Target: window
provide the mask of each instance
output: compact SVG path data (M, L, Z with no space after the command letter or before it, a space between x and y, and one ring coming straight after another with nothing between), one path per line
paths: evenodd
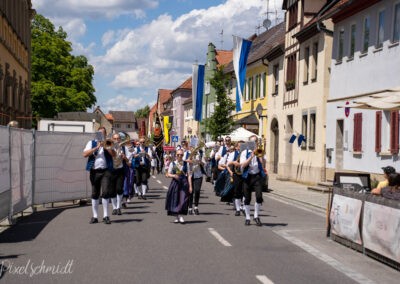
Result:
M289 23L288 21L289 30L295 27L297 23L298 9L298 5L297 0L291 7L290 6L288 10L289 16Z
M378 111L376 112L375 127L375 151L376 153L380 153L381 152L382 144L381 138L382 134L382 111Z
M295 89L296 81L296 53L289 55L287 59L287 73L286 75L287 79L285 85L286 83L286 90L289 91Z
M398 154L399 152L399 112L397 111L391 111L390 120L391 118L390 125L390 152L393 154Z
M355 113L354 116L354 122L353 141L353 152L361 152L362 150L362 113Z
M114 126L114 128L120 128L120 124L118 123L117 122Z
M130 129L131 128L131 124L127 124L127 129Z
M256 76L256 84L255 99L256 99L260 98L260 94L261 82L261 76L262 75L258 74Z
M316 114L314 113L310 113L310 133L308 137L306 137L308 141L308 145L309 149L315 149L315 145L316 131Z
M370 22L369 17L365 17L367 18L364 18L363 31L363 42L362 51L363 53L367 53L368 51L369 44L370 26Z
M244 85L244 95L245 101L248 101L249 99L249 94L248 85L248 81L246 78Z
M274 87L273 94L277 95L278 94L279 82L279 64L277 64L273 66L273 71Z
M264 98L265 96L266 90L266 86L267 74L265 71L262 75L261 80L262 78L261 83L261 85L260 98Z
M344 30L342 27L339 32L338 45L338 59L336 60L341 61L342 61L344 48Z
M308 115L307 113L303 113L302 118L302 133L301 133L307 140L308 138L307 132L308 120ZM306 141L304 141L301 145L301 149L306 149Z
M308 83L309 71L309 62L310 48L308 47L306 47L304 51L304 70L303 79L303 83L306 84Z
M249 95L248 96L248 100L252 100L253 98L253 77L250 77L248 80L248 87L249 85L248 91Z
M385 11L383 10L378 13L378 22L377 39L376 48L380 48L383 46L384 36L384 25Z
M393 42L398 42L400 37L400 3L397 3L394 8L394 17L393 34Z
M313 64L311 80L314 81L318 80L317 79L318 61L318 42L315 42L313 45Z
M354 57L355 49L355 44L356 30L356 26L354 23L352 26L351 24L350 33L350 52L349 57L352 58Z

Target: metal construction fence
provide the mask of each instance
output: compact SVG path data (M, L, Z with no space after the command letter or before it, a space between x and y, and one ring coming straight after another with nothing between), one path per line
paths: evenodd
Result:
M0 220L21 212L31 206L40 204L89 198L91 190L89 176L85 170L86 160L82 155L83 149L88 141L93 139L93 134L77 133L47 132L19 129L0 126Z

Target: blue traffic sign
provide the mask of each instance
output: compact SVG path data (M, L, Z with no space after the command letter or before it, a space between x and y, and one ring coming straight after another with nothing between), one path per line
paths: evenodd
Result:
M178 142L179 140L179 136L172 136L172 142Z

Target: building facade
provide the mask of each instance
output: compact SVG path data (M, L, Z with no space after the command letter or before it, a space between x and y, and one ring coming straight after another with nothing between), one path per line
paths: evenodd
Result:
M178 136L178 140L177 143L180 143L185 135L187 135L186 131L185 133L184 105L186 101L191 100L192 94L192 79L191 77L186 80L177 88L171 92L172 98L172 110L173 114L172 127L174 130L174 136Z
M31 128L32 122L32 115L30 93L30 64L31 42L31 21L35 12L32 8L31 0L2 0L0 3L0 125L6 125L11 121L17 121L20 128Z
M399 141L399 108L386 107L380 102L385 97L394 95L400 97L400 48L399 44L400 30L400 1L389 0L385 1L340 1L330 10L334 24L334 35L331 72L331 79L329 97L327 107L327 159L326 164L328 175L333 176L335 171L350 171L376 173L382 174L381 167L391 165L400 171L400 165L398 157ZM365 101L373 97L377 97L377 105L383 105L368 110L356 108L344 108L356 101Z

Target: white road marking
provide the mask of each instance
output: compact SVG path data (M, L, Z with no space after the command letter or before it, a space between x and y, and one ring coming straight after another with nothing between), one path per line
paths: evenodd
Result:
M256 275L256 277L261 283L266 284L272 284L275 283L271 281L267 276L263 275Z
M164 189L168 189L168 187L167 186L163 186Z
M208 228L209 232L223 245L229 247L233 246L227 241L213 228Z
M359 273L349 268L347 268L341 263L328 255L325 254L310 245L307 244L300 240L295 237L289 235L289 231L285 230L274 231L274 232L287 240L301 248L307 252L321 260L335 269L344 274L358 283L366 283L371 284L375 283L375 282L366 277Z
M156 181L160 184L163 183L159 180Z

